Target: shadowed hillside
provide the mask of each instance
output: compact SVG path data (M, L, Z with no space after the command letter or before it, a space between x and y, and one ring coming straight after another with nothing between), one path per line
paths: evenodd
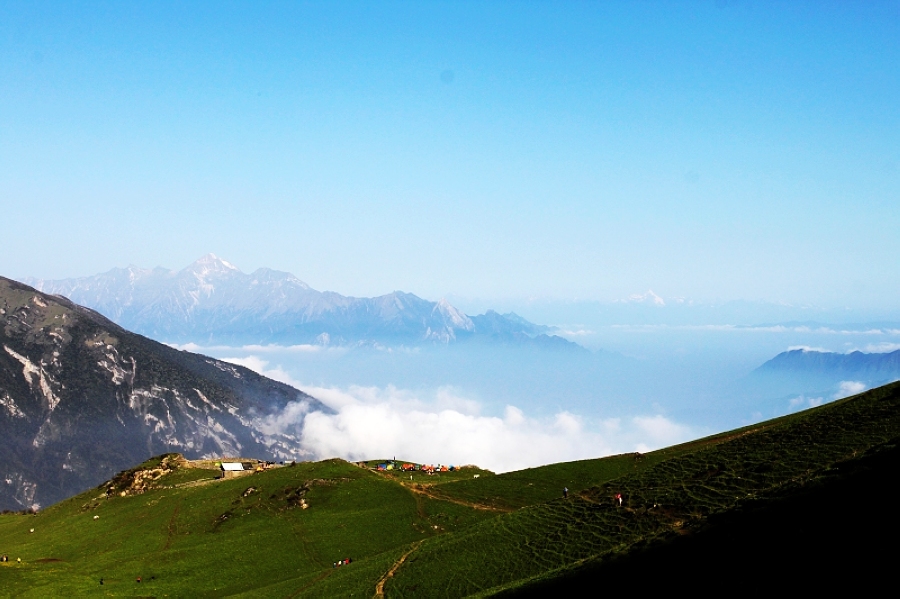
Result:
M690 592L714 593L740 582L741 588L763 591L779 588L810 592L833 592L838 589L861 591L888 588L894 581L895 541L900 533L900 518L885 500L893 496L900 469L900 450L895 439L839 466L803 488L792 488L748 504L739 509L710 517L700 529L658 544L637 544L621 556L602 561L590 562L559 575L545 578L499 594L505 597L543 597L550 593L573 593L601 583L605 593L664 592L672 589L672 582L691 574Z

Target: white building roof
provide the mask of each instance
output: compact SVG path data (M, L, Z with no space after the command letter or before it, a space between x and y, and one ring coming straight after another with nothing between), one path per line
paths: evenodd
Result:
M243 465L239 462L223 462L221 465L223 471L244 471Z

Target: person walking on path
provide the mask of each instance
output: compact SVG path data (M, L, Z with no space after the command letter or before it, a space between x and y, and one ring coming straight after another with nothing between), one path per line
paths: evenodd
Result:
M617 493L615 497L618 502L618 504L621 508L623 499L621 494L619 493Z
M564 499L568 497L568 488L566 487L564 487L563 492L563 497Z

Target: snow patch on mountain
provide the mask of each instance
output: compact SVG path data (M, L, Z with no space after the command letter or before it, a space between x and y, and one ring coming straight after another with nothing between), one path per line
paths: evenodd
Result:
M106 359L98 361L98 366L109 372L112 377L112 382L117 386L121 385L127 381L131 387L133 386L137 368L135 359L131 357L124 362L130 362L131 368L129 369L124 368L119 362L119 358L118 353L113 346L108 344L104 353Z
M47 403L49 412L53 412L59 403L60 399L54 392L50 383L55 383L51 377L45 373L42 367L36 365L25 356L19 354L4 344L5 351L23 365L23 375L30 388L34 389L34 379L37 378L38 382L38 386Z
M18 406L13 398L6 392L0 399L0 406L2 406L12 418L25 418L25 415Z
M475 331L475 326L471 319L460 311L451 305L447 300L443 298L436 303L432 313L439 313L445 320L449 321L449 327L460 330L471 331Z
M15 502L23 509L31 509L36 510L40 509L40 504L34 501L37 490L37 484L29 480L20 473L7 471L2 475L3 481L9 488L14 491L10 494Z
M661 307L665 307L666 303L663 298L658 295L651 290L649 290L642 294L632 294L624 301L628 303L650 304Z
M346 346L375 343L391 345L426 342L449 343L472 338L496 339L499 329L507 335L506 341L522 343L534 337L537 326L520 318L495 313L485 320L468 316L444 299L434 302L400 291L374 298L357 298L313 289L292 274L263 268L247 275L232 264L212 254L208 254L180 271L158 268L150 270L131 266L90 277L54 281L26 280L43 292L62 295L100 312L126 328L171 343L199 342L229 345L264 344L294 345L303 344ZM489 324L484 329L478 322Z

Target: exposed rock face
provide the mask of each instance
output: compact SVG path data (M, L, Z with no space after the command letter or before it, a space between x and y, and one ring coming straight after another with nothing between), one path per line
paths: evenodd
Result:
M127 331L93 311L56 296L48 296L22 284L0 277L0 496L0 509L23 509L52 503L95 485L127 467L163 453L177 452L191 458L246 454L280 460L309 458L299 445L299 428L275 433L267 423L292 403L300 404L299 413L327 409L315 399L287 385L267 379L247 369L199 355L179 351Z
M160 479L188 463L181 454L166 454L158 458L158 463L152 465L146 464L121 472L105 484L105 496L124 496L140 494L159 483ZM153 463L157 460L149 460Z

